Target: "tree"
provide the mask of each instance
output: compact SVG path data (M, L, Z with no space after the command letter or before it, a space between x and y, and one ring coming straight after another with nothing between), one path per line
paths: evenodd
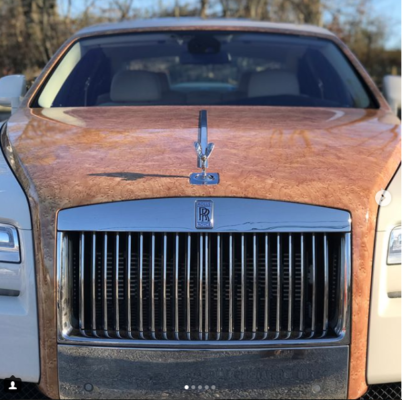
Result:
M201 0L201 5L200 14L201 18L206 18L207 16L207 11L209 4L209 0Z
M222 10L222 14L224 17L237 18L264 19L266 19L268 10L268 4L269 0L220 0Z
M30 78L36 76L59 46L72 34L83 27L97 23L140 17L166 17L199 16L203 18L215 16L284 22L305 23L324 26L335 32L347 44L363 63L379 84L384 74L394 72L400 73L400 50L390 51L383 50L387 31L397 21L388 21L373 11L373 0L287 0L176 0L172 3L165 0L155 1L156 7L141 8L142 2L133 0L0 0L0 76L12 73L24 73Z
M116 18L121 21L129 18L132 10L133 4L133 0L113 0L112 2L112 6L115 7L120 15Z
M311 24L319 26L322 26L322 7L321 0L293 0L292 5L298 15L298 22L301 23Z

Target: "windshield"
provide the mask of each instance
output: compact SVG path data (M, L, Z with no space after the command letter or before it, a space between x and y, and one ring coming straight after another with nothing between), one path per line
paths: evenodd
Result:
M116 106L173 105L248 105L373 108L370 96L361 79L343 54L332 41L318 38L264 33L199 31L195 32L136 33L102 36L84 39L76 42L58 64L39 92L32 107L91 107Z

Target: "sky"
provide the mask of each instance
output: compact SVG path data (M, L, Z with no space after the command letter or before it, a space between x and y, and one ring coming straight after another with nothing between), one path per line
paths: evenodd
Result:
M375 13L383 14L384 18L388 23L386 46L387 49L401 49L401 0L373 0L372 4ZM134 0L133 7L137 9L141 7L151 11L156 11L158 7L162 4L166 7L170 7L174 6L176 0ZM77 13L81 12L85 6L85 3L91 0L73 0L73 11ZM102 6L107 6L110 2L110 0L96 0L96 4ZM66 9L67 0L58 0L62 11ZM185 3L189 0L179 0L179 3Z
M374 0L374 3L373 3L375 11L379 13L384 15L384 18L390 23L388 37L386 43L386 47L390 49L400 49L401 47L401 0Z

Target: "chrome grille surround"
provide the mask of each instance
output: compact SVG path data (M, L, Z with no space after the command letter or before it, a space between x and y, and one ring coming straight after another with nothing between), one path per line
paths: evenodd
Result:
M194 198L145 200L97 205L61 211L59 215L57 251L58 267L59 342L127 346L241 346L293 344L311 345L315 344L344 343L348 333L350 292L350 215L343 211L290 203L243 199L214 199L216 210L216 228L206 231L194 229ZM288 223L262 222L263 216L272 213L279 219L285 215ZM227 219L237 214L247 218L247 224L229 225ZM176 218L169 218L169 227L165 217L167 210L178 217L176 228L172 223ZM190 218L184 217L186 210L191 211ZM111 222L101 220L106 214ZM159 220L161 230L154 229ZM122 214L130 217L120 220ZM294 216L293 225L288 216Z

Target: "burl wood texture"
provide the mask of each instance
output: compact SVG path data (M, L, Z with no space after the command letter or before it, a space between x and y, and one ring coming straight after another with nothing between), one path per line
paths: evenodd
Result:
M41 355L41 389L51 397L58 398L56 320L56 288L55 239L57 211L64 208L105 202L138 199L189 196L200 197L226 196L289 201L346 209L351 212L353 220L353 279L352 332L349 397L357 398L366 391L366 356L371 278L377 207L375 193L386 187L400 163L400 135L399 120L391 114L383 98L355 59L350 61L361 71L382 107L378 110L362 110L262 107L149 107L35 110L27 108L21 110L10 119L6 135L2 135L2 143L10 163L28 195L31 206L35 240ZM208 109L209 140L217 145L210 159L210 172L220 172L221 183L216 186L202 187L189 185L189 174L196 171L196 156L193 144L197 137L198 113L201 108ZM62 49L51 62L27 96L26 106L53 64L63 54ZM339 43L343 50L350 56L344 45Z
M209 139L216 147L210 161L210 172L220 172L221 182L218 186L190 186L188 179L190 173L196 171L196 155L192 144L197 137L199 107L145 107L141 108L124 108L25 110L19 112L8 125L7 136L2 139L10 151L8 155L29 196L33 214L37 262L39 307L41 326L42 386L49 395L57 396L56 310L55 301L55 227L57 211L67 207L132 199L190 196L199 197L229 196L290 201L340 208L351 211L353 222L353 307L350 379L351 397L358 397L366 388L365 378L368 318L374 235L377 211L375 193L386 186L400 163L399 130L398 120L385 111L244 107L208 107Z

